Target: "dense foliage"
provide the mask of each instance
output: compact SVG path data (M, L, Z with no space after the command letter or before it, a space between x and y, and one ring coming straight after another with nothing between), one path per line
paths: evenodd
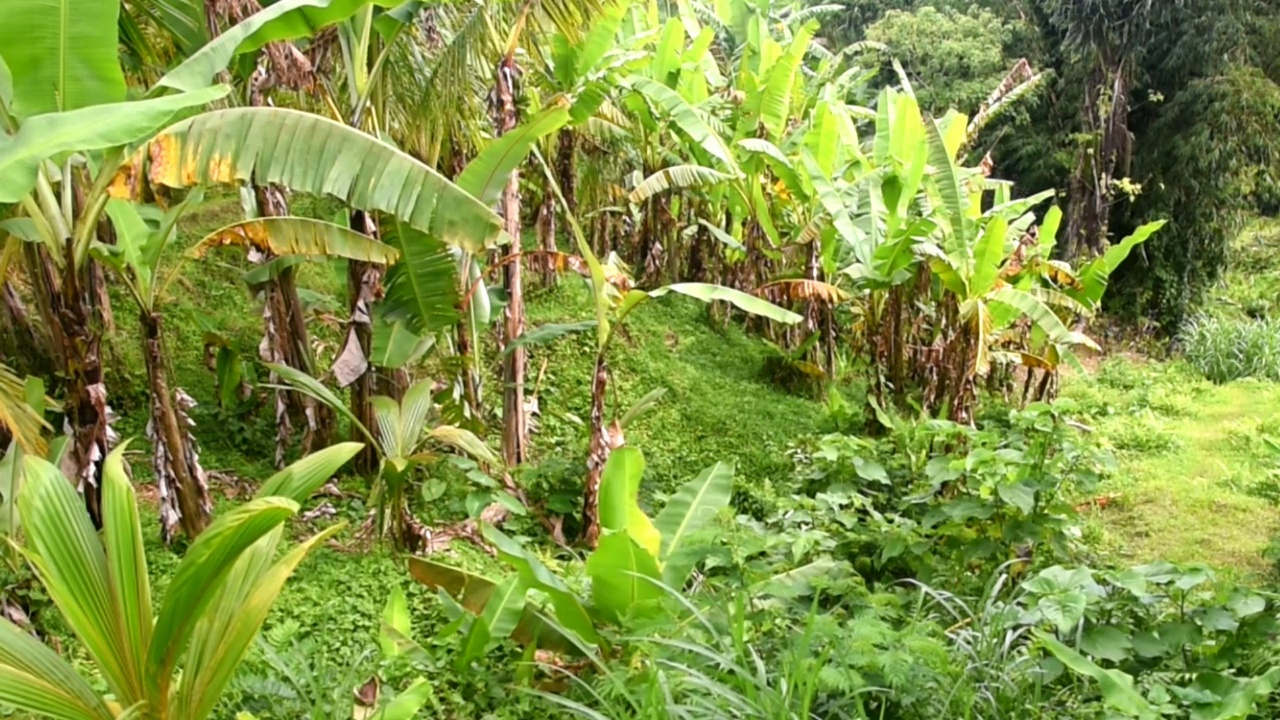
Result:
M0 713L78 720L527 718L1241 718L1276 714L1278 604L1259 579L1230 566L1118 552L1096 521L1132 458L1174 456L1186 443L1167 428L1213 388L1246 379L1263 399L1280 379L1273 237L1264 228L1230 246L1250 216L1276 207L1276 24L1265 8L1234 0L1030 0L1026 3L541 0L514 2L0 0L0 537ZM1150 371L1108 361L1094 373L1104 302L1162 325L1187 362ZM1258 502L1276 502L1278 429L1270 418L1233 433L1244 461L1228 481ZM1059 399L1064 375L1086 382Z
M1017 112L1027 116L1014 124L999 124L984 136L983 151L990 150L998 173L1018 180L1023 193L1051 188L1068 194L1066 258L1097 252L1111 239L1153 218L1170 218L1170 229L1123 269L1122 295L1116 306L1134 317L1150 316L1172 335L1224 269L1227 249L1248 212L1271 207L1275 193L1274 146L1277 88L1274 13L1264 4L1219 0L1165 3L1119 1L982 3L972 5L925 0L918 2L851 2L823 19L835 38L882 40L921 86L921 98L982 99L974 82L993 73L992 63L1023 57L1044 74L1043 84Z

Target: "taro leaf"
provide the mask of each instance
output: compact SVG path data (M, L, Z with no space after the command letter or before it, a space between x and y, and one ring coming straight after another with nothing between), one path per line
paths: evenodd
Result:
M1184 591L1192 589L1211 580L1214 574L1208 568L1201 566L1191 566L1186 569L1181 576L1177 578L1174 582L1175 587Z
M1157 627L1155 631L1170 651L1178 650L1187 645L1198 645L1202 639L1202 633L1197 625L1187 622L1167 622Z
M853 461L857 475L864 480L885 484L889 484L890 480L886 471L883 465L873 460L866 460L862 458L854 458Z
M1206 608L1195 618L1201 627L1212 632L1233 632L1239 627L1239 623L1229 610L1219 607Z
M1181 576L1181 574L1177 567L1170 563L1165 561L1158 561L1133 568L1134 571L1144 576L1149 582L1161 585L1166 584Z
M1242 592L1233 596L1229 601L1227 606L1234 613L1236 617L1242 619L1260 613L1266 609L1266 600L1262 596L1251 593Z
M1147 578L1141 573L1131 568L1128 568L1114 575L1110 578L1112 583L1127 590L1134 595L1138 597L1143 597L1148 595Z
M1045 620L1052 623L1060 634L1065 636L1071 633L1083 617L1087 604L1087 598L1084 593L1078 590L1067 591L1041 597L1036 604L1036 608Z
M421 489L421 495L424 502L430 503L435 501L444 496L447 490L447 484L442 480L438 478L431 478L424 482Z
M1193 709L1191 713L1192 720L1238 720L1255 715L1257 702L1271 694L1280 680L1280 668L1272 668L1263 675L1245 680L1217 674L1202 673L1197 679L1195 685L1201 685L1203 680L1214 679L1215 690L1219 699L1208 707L1198 707Z
M1131 641L1131 645L1135 653L1139 656L1145 658L1157 658L1162 657L1169 653L1169 649L1165 643L1152 632L1139 632L1132 637Z
M1129 658L1133 647L1129 638L1123 631L1111 626L1095 626L1085 633L1081 641L1081 649L1088 654L1096 658L1119 663Z

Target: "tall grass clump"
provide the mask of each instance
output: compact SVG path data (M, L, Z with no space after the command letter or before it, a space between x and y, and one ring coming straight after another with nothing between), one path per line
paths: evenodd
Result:
M1189 322L1182 334L1183 351L1187 361L1213 383L1223 383L1246 377L1280 382L1280 319L1275 318L1248 320L1227 319L1210 316L1201 316Z

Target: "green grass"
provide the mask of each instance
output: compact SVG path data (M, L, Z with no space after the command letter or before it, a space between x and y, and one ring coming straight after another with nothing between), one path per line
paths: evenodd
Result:
M1116 497L1093 517L1102 532L1103 546L1115 563L1161 560L1208 563L1233 577L1268 570L1262 554L1272 536L1280 532L1280 508L1250 491L1252 485L1263 478L1271 458L1256 438L1280 430L1280 385L1251 381L1212 385L1181 364L1159 364L1114 357L1095 374L1070 379L1063 396L1079 403L1100 436L1117 450L1118 473L1101 490Z
M706 306L685 297L666 297L635 310L608 358L613 372L611 393L607 399L606 420L625 411L652 390L666 390L659 402L626 430L627 442L642 449L647 459L646 489L666 492L716 461L736 463L738 489L760 492L790 475L793 465L786 451L792 439L816 431L823 407L815 401L789 395L763 379L767 347L738 328L711 320ZM532 438L535 458L566 457L585 460L587 423L590 403L589 385L594 359L594 331L567 337L550 348L535 348L530 354L530 375L535 383L546 362L538 397L543 414L542 430ZM531 294L530 324L580 321L592 317L589 296L578 278L570 278L553 290Z

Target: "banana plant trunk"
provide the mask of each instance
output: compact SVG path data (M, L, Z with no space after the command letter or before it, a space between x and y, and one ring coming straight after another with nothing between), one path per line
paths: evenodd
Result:
M196 404L181 388L170 388L161 315L144 310L140 315L144 358L150 387L152 416L147 428L148 439L153 443L153 470L158 491L162 538L167 545L180 529L190 539L194 539L208 526L212 513L206 473L199 463L198 447L189 430L194 424L187 412Z
M623 443L615 442L604 422L604 406L608 383L608 369L604 351L597 353L591 387L590 430L587 472L583 502L583 542L593 549L598 543L600 532L599 507L599 493L602 473L611 451ZM619 427L618 440L621 435Z
M543 199L538 212L537 228L539 237L539 245L544 254L541 264L543 287L551 287L556 283L557 277L553 260L554 254L558 249L556 241L556 206L554 194L544 187L543 194Z
M382 292L383 269L379 264L348 261L348 284L349 310L348 333L344 348L334 364L333 371L339 385L351 388L351 411L366 428L378 427L371 400L378 391L378 371L369 361L372 344L372 306ZM375 448L366 446L355 460L358 472L369 475L377 471L379 459ZM350 227L375 239L378 234L373 218L361 211L354 211L350 217ZM358 432L353 426L352 432L355 436ZM353 439L362 440L362 435Z
M571 216L576 216L578 203L577 196L577 180L574 160L577 146L577 133L571 128L565 128L559 132L557 143L556 173L561 190L565 200L566 210Z
M96 526L101 526L101 464L118 438L109 423L114 418L108 405L101 358L102 320L93 301L91 275L87 264L78 268L70 260L59 270L45 249L33 247L28 257L33 263L35 289L43 321L51 336L58 366L63 379L64 434L69 438L60 466L62 473L74 482L84 498L87 509ZM69 238L65 258L73 257Z
M525 377L526 355L523 346L508 347L503 362L504 391L503 396L503 452L505 465L510 468L518 466L526 458L527 436L525 398ZM513 57L508 55L497 66L495 83L494 124L499 136L514 130L518 121L515 99L514 79L517 73ZM518 259L504 265L504 287L508 296L508 303L504 311L503 339L509 345L523 334L526 320L523 299L522 274L522 261ZM507 233L511 238L513 253L521 253L519 170L514 169L503 191L500 209Z
M315 374L311 355L309 334L296 283L296 276L291 266L282 269L267 281L263 289L264 307L263 311L264 335L259 347L259 355L264 361L283 364L311 375ZM293 419L301 417L307 428L301 444L301 452L305 455L314 447L323 447L330 444L337 419L332 409L308 396L293 391L277 390L275 394L275 412L277 432L275 465L283 468L293 429ZM254 187L259 217L288 216L287 202L280 188L271 186Z
M309 335L292 267L286 267L269 279L263 288L264 308L264 335L259 347L259 355L264 361L282 364L314 376L315 368L311 356ZM284 467L287 451L293 432L294 419L302 417L307 428L301 443L302 455L308 454L312 448L329 446L335 431L336 413L326 405L294 391L276 390L275 395L276 442L275 463L278 468ZM247 90L248 105L257 107L270 105L268 94L272 89L307 90L314 79L314 69L308 59L289 41L277 41L265 44L259 65L249 78ZM221 24L235 25L263 8L257 0L227 2L204 0L206 20L211 38L221 35ZM283 191L278 187L252 185L259 217L288 216L288 205ZM268 379L273 383L279 383L273 373Z

